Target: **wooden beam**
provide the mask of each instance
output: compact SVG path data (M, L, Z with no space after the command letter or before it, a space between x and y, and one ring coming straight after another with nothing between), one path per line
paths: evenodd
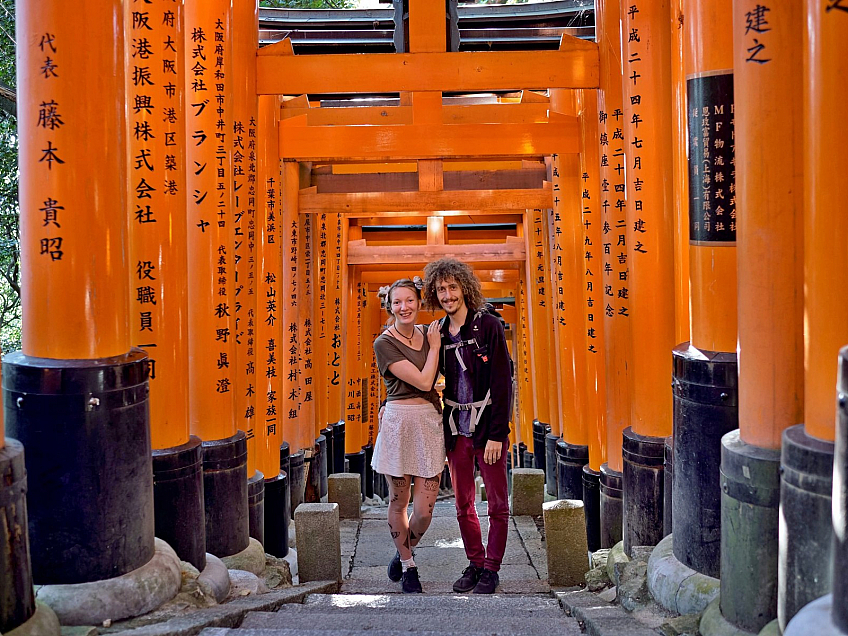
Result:
M543 189L511 190L442 191L437 192L347 193L320 194L311 192L312 188L301 192L299 199L299 209L301 213L320 213L330 210L350 215L370 215L384 213L410 213L471 210L506 210L547 209L553 207L552 191L547 187Z
M519 279L519 273L517 269L479 269L474 266L474 271L478 278L485 284L496 285L507 288L514 289ZM385 284L389 276L386 269L373 269L375 270L362 271L362 282L369 285L375 284L375 288ZM409 269L397 268L390 273L398 278L406 277L411 278L416 275L421 275L421 268L411 268Z
M311 184L318 187L318 193L390 192L415 191L419 189L419 179L417 174L413 172L342 174L333 174L323 171L313 171ZM455 190L531 189L540 187L546 178L546 168L542 165L534 163L532 168L517 170L480 170L443 172L443 187L438 189Z
M431 216L427 218L427 245L446 245L446 235L444 217Z
M257 56L257 94L286 95L342 93L380 93L404 91L435 91L464 92L534 88L597 88L599 73L598 45L594 43L568 37L562 49L557 51L509 51L411 53L297 55L261 54Z
M415 159L433 159L451 157L524 156L542 156L557 153L579 153L577 118L552 124L469 124L443 125L417 124L397 126L332 126L310 127L280 123L280 158L319 162L355 158L392 160ZM286 120L293 123L299 119Z
M400 212L398 213L384 213L378 216L368 216L349 215L351 226L412 225L422 225L428 217L434 214L430 212L408 213ZM447 225L462 224L511 223L521 226L523 214L508 213L500 214L494 214L489 211L478 213L459 212L455 213L441 213Z
M403 266L420 263L428 263L443 257L455 258L469 263L478 262L523 262L527 254L523 238L500 244L484 244L453 246L449 245L425 245L405 246L402 250L395 246L375 246L361 245L359 241L353 241L348 243L348 263L352 265L383 264L395 264Z
M307 126L351 125L396 125L413 123L413 112L411 106L377 107L379 106L309 108L285 102L280 114L283 120L305 115ZM549 103L533 103L515 104L447 105L442 106L441 121L446 124L490 123L544 123L548 121Z

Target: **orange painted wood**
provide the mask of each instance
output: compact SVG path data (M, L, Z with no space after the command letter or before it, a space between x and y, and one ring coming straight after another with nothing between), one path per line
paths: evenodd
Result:
M585 361L587 434L590 467L597 471L607 459L606 419L605 340L603 300L602 230L599 170L599 148L597 142L599 133L597 92L580 90L579 101L581 127L580 184L582 216L582 234L584 318L583 335L584 345L582 354Z
M529 350L533 389L533 406L532 417L551 425L553 434L559 435L559 422L555 411L551 411L551 394L556 392L556 376L552 374L548 359L552 357L552 337L551 324L548 310L551 300L551 282L549 269L546 265L544 245L547 241L547 224L543 222L542 209L529 210L525 216L523 232L527 242L526 277L526 292L528 312L527 331L529 339Z
M555 123L501 124L419 124L384 126L319 126L293 125L299 119L289 119L280 126L280 145L281 157L316 162L349 159L395 160L450 157L521 156L542 156L560 149L569 152L577 152L576 134L577 128L576 120L568 119Z
M527 295L526 290L526 273L522 271L517 285L516 296L516 318L515 322L518 345L516 360L516 372L517 394L516 406L518 413L518 441L529 442L532 438L532 422L535 410L534 403L534 375L532 371Z
M606 385L607 462L610 469L621 472L622 468L622 431L630 425L629 364L631 355L630 342L630 319L623 313L629 313L629 300L619 297L619 290L628 285L621 277L627 273L627 258L625 204L626 151L623 135L622 86L619 1L615 0L599 0L597 7L597 28L601 65L598 118L599 126L598 142L600 157L601 242L603 271L603 293L601 302L604 314Z
M129 270L136 265L128 262L127 217L126 97L123 23L125 3L114 0L84 3L69 13L64 3L52 0L41 3L21 3L16 20L19 56L18 71L21 262L22 313L22 349L26 355L59 359L92 359L126 354L134 342L134 332L141 328L137 318L130 325ZM91 36L90 46L79 46L80 33ZM139 182L134 183L129 197L137 196Z
M364 107L336 107L304 108L286 107L282 109L282 120L306 115L306 126L382 125L413 124L413 112L411 106ZM504 104L442 105L440 122L446 124L503 123L544 123L548 121L548 103L530 103L528 104Z
M837 290L845 289L848 270L844 240L848 233L848 210L845 205L847 184L839 173L839 163L833 160L845 149L848 133L839 118L848 90L841 78L846 77L848 46L845 36L846 15L839 11L829 11L820 3L808 1L806 5L806 22L810 27L805 43L807 68L805 89L805 172L807 176L805 195L805 295L806 317L805 364L805 400L804 421L807 434L833 442L835 427L834 391L838 348L848 343L848 332L845 321L833 318L847 315L846 297Z
M460 258L465 262L489 262L498 261L521 262L525 261L526 249L523 241L518 241L499 244L458 245L422 245L408 246L401 250L396 246L372 246L348 244L348 263L354 265L372 263L390 263L404 267L419 263L427 263L443 257Z
M255 386L255 466L267 479L279 475L279 452L285 419L282 380L287 371L283 305L285 301L282 272L283 264L282 240L285 235L281 213L282 178L274 135L268 133L276 127L279 110L277 97L260 96L258 107L258 126L259 140L258 165L259 195L257 203L257 247L255 256L257 273L254 325L255 338L246 333L243 337L255 352L255 375L249 379Z
M301 247L298 205L299 170L297 162L283 162L281 205L282 242L282 273L282 326L284 341L285 372L282 376L282 389L283 437L289 442L292 453L304 447L299 416L299 410L302 376L299 305L300 280L298 275L299 255Z
M235 415L238 428L245 431L248 441L248 475L252 475L256 468L256 435L262 436L261 426L257 428L255 415L258 408L256 386L261 377L256 374L258 344L256 340L257 295L256 291L257 277L255 245L259 242L257 216L257 166L259 159L257 152L258 101L254 90L256 78L255 59L258 48L258 4L253 0L233 0L233 135L232 139L234 254L235 266L235 294L234 311L236 342L234 366L237 372L233 374L236 400ZM276 477L279 473L278 460L276 469L266 450L264 456L264 468L258 468L268 478ZM279 168L272 187L277 199L275 203L277 214L280 189ZM279 115L279 99L275 96L270 107L277 111L275 125ZM276 421L275 425L276 437L280 435L282 421ZM276 152L278 143L274 140L266 142ZM265 134L271 134L275 127L271 127Z
M780 448L783 429L803 421L804 412L803 335L803 119L803 94L802 3L785 0L770 3L763 31L746 31L746 14L756 11L757 3L746 0L734 3L734 74L738 228L737 243L739 304L739 411L740 437L747 443L766 448Z
M312 215L313 255L312 267L314 284L313 302L314 364L313 384L315 397L316 433L330 423L328 411L329 407L329 341L330 337L328 315L331 303L328 297L329 248L331 242L328 235L328 213L317 213Z
M344 417L346 424L346 439L350 434L360 446L368 442L363 429L362 404L363 343L362 336L363 314L362 300L363 284L359 268L352 266L346 266L345 313L346 322L344 352ZM355 237L360 228L352 228ZM349 229L345 236L346 240L351 234Z
M420 52L446 51L446 9L441 2L434 2L430 0L409 0L409 50L414 53Z
M379 93L385 92L438 90L452 92L474 92L515 89L527 86L565 88L596 88L598 81L598 49L593 43L567 37L566 48L558 51L466 52L379 54L263 55L257 56L257 93L262 94Z
M130 264L147 263L156 271L146 275L147 267L131 272L130 302L133 345L144 347L151 359L150 398L151 445L155 450L184 445L189 439L188 384L188 309L186 239L185 107L183 41L184 22L183 3L155 0L145 7L147 25L139 18L138 8L127 5L125 26L129 37L127 52L127 90L132 102L143 97L163 107L159 109L129 108L129 131L149 129L150 135L129 135L129 184ZM140 72L149 73L151 84L136 88L132 79ZM142 180L157 187L140 198L135 188ZM163 118L160 114L165 108L173 110L173 117ZM169 40L175 43L172 50L163 45ZM164 88L169 82L176 86L172 92Z
M420 160L418 163L418 191L439 191L444 190L444 179L443 164L441 160Z
M446 245L446 234L445 230L444 217L427 217L427 245Z
M735 244L714 245L691 242L689 247L691 284L692 326L691 343L697 348L712 351L735 352L737 342L737 253ZM687 19L686 59L686 78L695 78L710 73L733 73L733 41L732 2L728 0L717 2L703 2L699 0L684 0ZM715 165L711 177L716 187L711 188L713 196L717 196L716 188L721 187L716 178L720 173L726 179L723 194L729 202L735 194L729 187L735 187L730 168L724 170ZM689 118L695 115L694 108L688 108ZM703 122L703 112L700 117L694 121ZM713 121L719 121L713 112ZM732 224L735 219L725 219Z
M186 100L189 105L186 136L187 176L187 191L189 322L189 366L191 432L205 441L227 438L236 433L234 377L237 370L235 366L234 278L233 175L231 170L233 117L232 104L231 3L227 0L211 0L186 3ZM215 56L215 39L222 39L223 55ZM218 129L218 121L223 121L223 128Z
M348 221L339 213L328 214L327 225L328 257L327 296L327 329L328 339L327 343L328 375L328 422L337 422L344 419L344 381L345 321L343 308L346 286L348 282L345 273L346 267L346 257L347 233L343 227ZM357 440L355 434L352 439Z
M552 204L552 196L549 188L541 189L513 190L441 191L437 192L363 193L335 193L331 194L301 193L299 204L301 213L313 213L321 210L332 209L350 215L364 215L369 216L384 213L422 213L442 211L469 211L480 210L489 213L495 210L517 210L528 204L533 204L541 207Z
M299 223L298 280L299 356L301 367L300 385L298 395L298 406L299 428L301 448L312 448L318 431L325 425L319 423L316 402L320 395L318 385L315 380L316 373L322 370L316 370L317 336L315 302L315 291L317 287L317 274L314 268L313 253L316 247L314 233L313 214L299 214Z

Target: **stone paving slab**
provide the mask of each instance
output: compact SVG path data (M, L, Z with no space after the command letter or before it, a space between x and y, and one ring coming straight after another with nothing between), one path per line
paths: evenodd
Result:
M582 623L586 633L592 636L656 636L657 632L652 628L642 624L629 613L619 606L613 605L602 600L595 594L585 591L572 589L555 592L556 597L567 614L576 618Z
M400 633L414 633L418 636L443 636L452 632L421 630L415 625L402 625L388 630L376 629L365 632L357 629L334 628L330 631L317 629L255 629L249 628L236 630L223 628L211 628L203 631L200 636L326 636L329 632L336 636L364 636L395 636ZM492 636L493 630L471 630L465 629L460 633L464 636ZM535 632L519 631L506 631L499 629L496 636L533 636ZM539 632L540 636L551 636L549 631Z
M384 568L382 579L375 578L371 580L351 579L343 581L339 591L345 594L401 594L401 584L391 582L386 577ZM550 593L550 587L547 582L539 579L507 580L502 578L496 593L503 594L545 594ZM425 595L443 595L452 593L453 580L459 576L455 575L450 581L421 580Z
M336 604L292 604L282 612L287 615L340 614L355 621L362 617L386 615L394 616L403 615L425 617L436 615L443 617L450 615L462 619L474 616L485 616L487 620L496 617L526 618L530 619L543 618L562 619L564 615L559 606L542 605L536 606L524 603L526 597L489 596L485 597L492 602L482 605L470 602L480 595L455 596L415 595L393 596L397 598L410 598L411 602L400 605L377 604L361 605L353 605L348 602L351 597L342 595L343 601ZM392 595L383 595L385 599ZM446 602L450 598L455 602ZM509 600L518 602L508 603Z
M333 594L312 594L305 599L304 606L319 607L361 608L386 607L397 609L427 605L437 607L439 611L488 611L492 609L501 609L539 611L544 609L562 611L558 601L548 595L509 596L500 594L488 595L455 594L439 596L429 595L355 595Z
M498 634L509 631L526 634L548 634L555 633L559 636L578 636L581 632L576 622L564 616L560 619L544 618L518 618L503 616L470 615L466 617L455 615L443 616L430 612L425 625L408 619L404 612L391 614L350 614L346 616L345 625L350 628L357 627L362 630L372 630L377 629L401 631L414 631L419 627L426 626L429 630L444 633L464 634L470 631L490 630ZM301 614L281 608L280 612L251 612L245 618L242 628L258 628L262 629L279 628L293 628L314 629L318 626L326 626L327 631L332 631L339 623L339 614L311 612Z

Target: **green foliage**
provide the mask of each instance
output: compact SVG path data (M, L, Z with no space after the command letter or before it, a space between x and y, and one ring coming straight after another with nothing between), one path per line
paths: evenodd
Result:
M4 352L19 348L21 323L20 302L20 275L18 187L17 134L17 123L13 98L16 83L15 50L14 0L0 0L0 346Z
M352 0L260 0L259 7L276 8L303 9L344 9L353 8L356 3Z

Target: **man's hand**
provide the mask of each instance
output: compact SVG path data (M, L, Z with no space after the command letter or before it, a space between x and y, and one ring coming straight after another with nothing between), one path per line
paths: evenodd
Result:
M488 440L484 452L484 463L491 465L497 462L501 456L503 443L491 440Z

